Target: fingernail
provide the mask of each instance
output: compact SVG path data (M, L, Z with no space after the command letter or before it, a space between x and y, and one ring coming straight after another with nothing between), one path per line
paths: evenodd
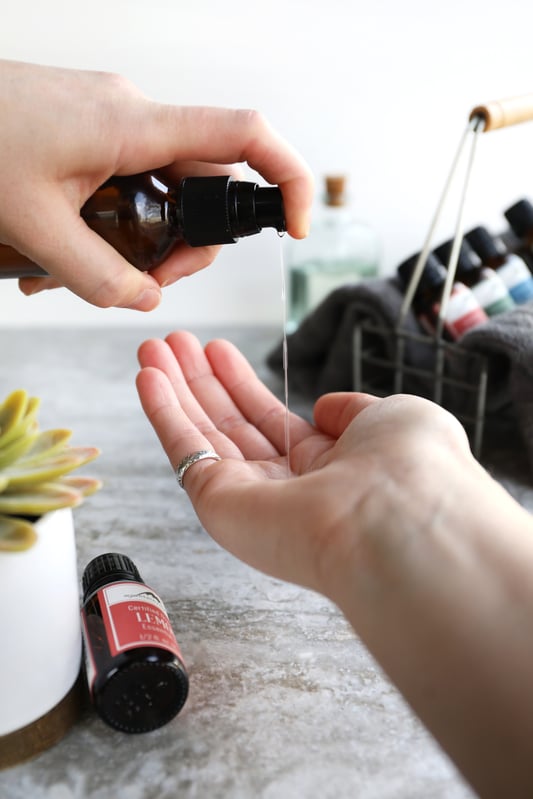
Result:
M143 290L127 308L142 311L150 311L156 308L160 304L161 298L161 290L153 288Z

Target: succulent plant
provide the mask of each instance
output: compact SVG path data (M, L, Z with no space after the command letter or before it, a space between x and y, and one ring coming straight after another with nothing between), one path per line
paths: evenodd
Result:
M36 541L35 521L45 513L64 507L73 507L79 505L85 497L99 489L102 483L95 478L70 476L69 473L97 457L100 451L94 447L73 447L68 444L73 431L62 429L40 431L36 415L41 401L22 390L16 390L10 394L0 406L0 552L25 550Z

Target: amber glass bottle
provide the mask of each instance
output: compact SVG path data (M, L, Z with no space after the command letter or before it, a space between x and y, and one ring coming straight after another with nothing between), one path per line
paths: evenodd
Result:
M230 176L184 177L177 186L171 186L159 176L151 173L137 175L111 178L85 203L80 212L86 223L137 268L144 271L154 268L166 258L178 242L184 241L192 247L236 242L240 238L258 233L265 227L272 227L281 232L286 229L281 191L277 186L260 186L253 182L235 180ZM9 246L0 244L0 278L13 278L45 275L44 270Z
M92 703L103 720L113 728L129 733L147 732L168 723L183 708L188 692L188 677L179 648L162 601L154 591L144 584L134 563L126 556L115 553L106 553L95 558L86 566L83 576L82 626L87 682Z

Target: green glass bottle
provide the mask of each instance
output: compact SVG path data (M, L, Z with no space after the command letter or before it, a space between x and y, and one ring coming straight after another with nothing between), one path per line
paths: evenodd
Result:
M289 277L289 295L288 326L289 332L295 329L304 317L309 313L332 291L339 286L377 276L379 269L380 251L377 233L367 224L357 219L346 198L346 178L342 176L330 176L325 178L325 196L323 204L313 220L309 236L301 241L287 243L287 258Z

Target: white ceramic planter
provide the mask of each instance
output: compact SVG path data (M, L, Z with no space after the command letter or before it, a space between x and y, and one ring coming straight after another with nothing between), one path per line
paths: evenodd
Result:
M69 693L79 674L81 658L81 645L78 584L73 516L70 509L62 509L42 517L36 524L38 537L36 543L28 550L18 553L0 553L0 736L8 735L29 725L49 712Z

